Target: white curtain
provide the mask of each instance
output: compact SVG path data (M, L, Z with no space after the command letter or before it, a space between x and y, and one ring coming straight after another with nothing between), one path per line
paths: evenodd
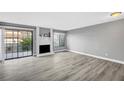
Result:
M59 50L64 49L66 44L65 43L66 39L65 41L66 37L66 34L64 33L58 32L54 32L54 50Z

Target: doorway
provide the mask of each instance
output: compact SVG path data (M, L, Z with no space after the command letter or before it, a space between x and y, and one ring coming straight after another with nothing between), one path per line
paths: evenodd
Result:
M5 57L6 61L8 59L20 58L23 57L32 56L33 54L33 35L32 31L24 30L10 29L5 29L5 33L4 37L5 36L4 40L5 48Z

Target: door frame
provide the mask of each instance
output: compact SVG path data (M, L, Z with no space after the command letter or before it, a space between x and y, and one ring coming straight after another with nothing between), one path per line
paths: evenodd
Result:
M4 45L3 52L4 50L3 54L4 60L16 59L21 58L33 56L33 33L34 29L21 28L13 27L2 27L3 35L3 47ZM6 55L6 51L5 47L6 49L5 42L5 33L6 31L4 30L14 30L18 32L19 31L24 31L31 32L32 36L31 34L32 38L31 36L32 40L32 45L31 43L32 46L31 51L31 55L24 56L20 57L18 55L18 44L17 47L17 57L10 58L6 58L5 55Z

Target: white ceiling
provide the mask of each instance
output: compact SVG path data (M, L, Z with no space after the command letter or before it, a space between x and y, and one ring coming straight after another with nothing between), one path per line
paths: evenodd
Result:
M1 12L0 15L0 21L3 21L8 22L21 24L30 25L45 27L54 28L56 29L67 30L83 27L97 24L111 21L116 20L123 18L124 18L124 17L123 13L122 16L118 17L111 17L110 14L112 13L108 12Z

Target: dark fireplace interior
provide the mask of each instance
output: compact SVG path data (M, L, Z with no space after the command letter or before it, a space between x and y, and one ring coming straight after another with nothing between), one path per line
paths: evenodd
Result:
M41 54L42 53L46 53L50 52L50 45L40 45L39 48L39 53Z

